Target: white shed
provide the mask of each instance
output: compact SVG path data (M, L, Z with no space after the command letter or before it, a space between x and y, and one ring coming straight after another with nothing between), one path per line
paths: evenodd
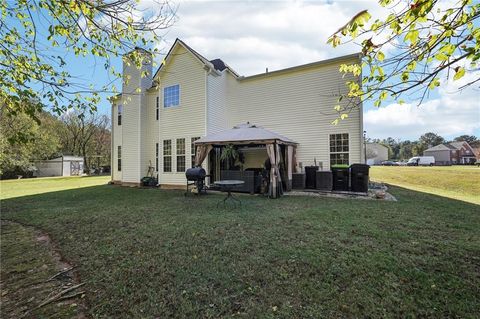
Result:
M34 176L39 177L64 176L80 176L83 174L84 166L84 158L77 156L62 156L49 160L39 161L35 163L36 171L34 172Z

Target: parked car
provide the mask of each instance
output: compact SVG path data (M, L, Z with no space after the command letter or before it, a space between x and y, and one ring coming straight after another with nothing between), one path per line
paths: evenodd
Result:
M409 159L409 160L407 163L408 166L431 166L435 165L435 158L432 156L417 156Z
M381 162L381 165L384 166L398 166L398 163L397 163L393 161L385 161Z

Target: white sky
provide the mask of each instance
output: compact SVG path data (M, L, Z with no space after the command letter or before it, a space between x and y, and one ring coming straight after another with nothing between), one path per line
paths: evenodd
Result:
M386 17L386 12L374 1L179 1L177 10L178 20L168 31L160 48L166 52L178 36L194 49L209 59L220 58L242 75L249 75L264 72L266 67L271 71L278 69L330 58L360 51L353 43L334 49L326 44L327 38L357 13L364 9L369 9L372 19ZM393 104L376 109L366 105L364 123L369 136L373 138L384 138L389 136L404 139L416 139L425 132L432 131L449 138L464 134L474 134L480 137L480 112L479 91L472 89L465 90L461 93L455 93L454 86L450 84L418 108L415 103L401 105Z

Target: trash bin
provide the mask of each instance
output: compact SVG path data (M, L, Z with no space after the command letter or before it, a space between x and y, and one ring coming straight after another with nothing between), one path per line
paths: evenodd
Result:
M319 167L317 166L306 166L305 169L306 180L305 183L305 188L310 189L315 189L316 187L316 172L318 171Z
M303 173L293 173L292 176L292 189L301 189L301 190L305 189L305 174Z
M330 171L317 171L316 174L316 189L321 190L327 191L331 191L332 189L332 181L333 183L332 176L332 172Z
M352 164L350 167L351 186L351 190L355 192L368 192L369 174L369 167L371 166L364 164Z
M349 189L349 170L348 166L346 167L340 166L336 167L334 166L330 169L332 170L333 188L334 191L348 191Z

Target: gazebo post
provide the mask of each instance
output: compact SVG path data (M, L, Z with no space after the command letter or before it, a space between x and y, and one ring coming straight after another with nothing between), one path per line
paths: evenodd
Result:
M292 145L288 145L287 148L287 174L288 178L287 185L287 191L290 191L292 188L292 182L293 162L293 156L294 146Z
M277 194L276 172L275 167L276 163L275 154L275 144L271 143L272 144L266 144L267 153L269 157L271 166L270 173L270 182L269 191L270 195L272 198L276 198Z

